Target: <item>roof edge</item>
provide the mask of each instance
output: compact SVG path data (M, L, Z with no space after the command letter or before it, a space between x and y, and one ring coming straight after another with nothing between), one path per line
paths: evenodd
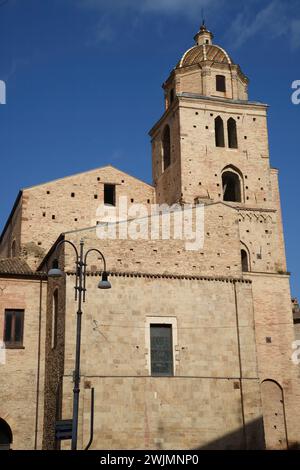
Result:
M113 168L113 169L126 175L139 181L140 182L153 188L154 187L150 184L114 166L110 164L101 167L97 167L89 170L76 173L58 178L48 181L31 186L23 188L22 192L23 191L27 191L42 186L60 181L82 175L102 170L106 168Z
M21 273L13 273L15 272L8 273L4 273L0 272L0 278L15 279L21 279L40 280L47 280L48 278L47 274L44 272Z
M12 209L2 230L0 238L0 243L2 243L3 238L11 220L20 201L23 194L23 190L20 190L18 194Z
M41 271L44 264L46 264L51 255L55 252L57 245L57 244L65 238L64 233L63 233L59 235L59 236L53 244L37 268L37 272L44 272L42 271Z

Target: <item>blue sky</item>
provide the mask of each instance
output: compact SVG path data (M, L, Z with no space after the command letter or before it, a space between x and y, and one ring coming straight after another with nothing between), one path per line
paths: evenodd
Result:
M269 104L269 129L272 166L280 168L280 183L288 261L288 268L292 273L292 293L300 298L300 251L298 247L300 228L298 205L300 192L299 129L300 106L291 103L291 85L294 80L300 80L300 0L185 0L25 0L0 0L0 79L7 82L7 105L0 105L1 160L0 213L0 225L4 224L19 189L28 186L110 163L151 183L151 152L148 131L163 112L163 97L161 85L186 49L193 45L193 35L198 31L204 9L207 25L214 33L216 43L226 48L250 79L250 99L263 101Z

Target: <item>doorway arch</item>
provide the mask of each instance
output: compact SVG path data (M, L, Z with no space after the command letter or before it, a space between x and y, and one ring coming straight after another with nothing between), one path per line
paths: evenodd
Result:
M13 437L11 429L7 422L4 419L0 418L0 450L9 450L11 446L13 439Z

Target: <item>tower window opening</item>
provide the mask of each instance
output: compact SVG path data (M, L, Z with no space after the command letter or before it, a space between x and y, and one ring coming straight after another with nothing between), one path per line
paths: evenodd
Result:
M172 88L170 92L170 104L171 104L173 103L175 98L174 89Z
M236 202L241 202L241 185L239 175L231 171L227 171L222 174L223 195L223 200L225 201Z
M108 205L115 206L115 185L113 184L104 184L104 204Z
M224 126L222 118L219 115L215 120L215 142L217 147L225 147L224 132Z
M216 91L221 92L226 92L226 81L225 76L221 75L216 75Z
M162 141L163 157L163 170L165 170L170 166L171 162L171 146L170 129L168 125L164 129Z
M232 118L230 118L227 123L228 133L228 142L229 148L238 148L237 134L236 121Z
M247 250L242 249L241 252L241 257L242 271L245 272L249 272L249 262L248 255L246 251Z

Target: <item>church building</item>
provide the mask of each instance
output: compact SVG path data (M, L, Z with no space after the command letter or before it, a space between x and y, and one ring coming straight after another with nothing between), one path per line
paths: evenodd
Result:
M81 319L80 383L77 449L85 449L90 440L91 408L93 403L94 431L90 449L287 449L300 447L300 386L299 367L292 363L294 332L289 276L287 271L277 170L270 165L266 103L248 100L248 78L225 50L214 43L214 36L203 23L195 38L195 44L184 54L163 84L165 111L151 129L153 186L111 166L107 166L21 190L0 237L0 335L3 345L0 358L0 449L70 449L70 440L59 440L56 423L72 419L78 300L73 295L78 279L74 248L86 252L84 296ZM185 240L179 237L128 236L131 227L150 221L152 206L176 207L179 214L187 205L193 217L201 210L203 243L196 249L189 249ZM127 216L114 220L113 215L126 199L128 207ZM98 289L101 277L112 289ZM49 276L52 269L63 271L63 276ZM134 212L137 206L145 208L146 214ZM175 227L174 213L169 224ZM109 220L99 208L111 215Z

